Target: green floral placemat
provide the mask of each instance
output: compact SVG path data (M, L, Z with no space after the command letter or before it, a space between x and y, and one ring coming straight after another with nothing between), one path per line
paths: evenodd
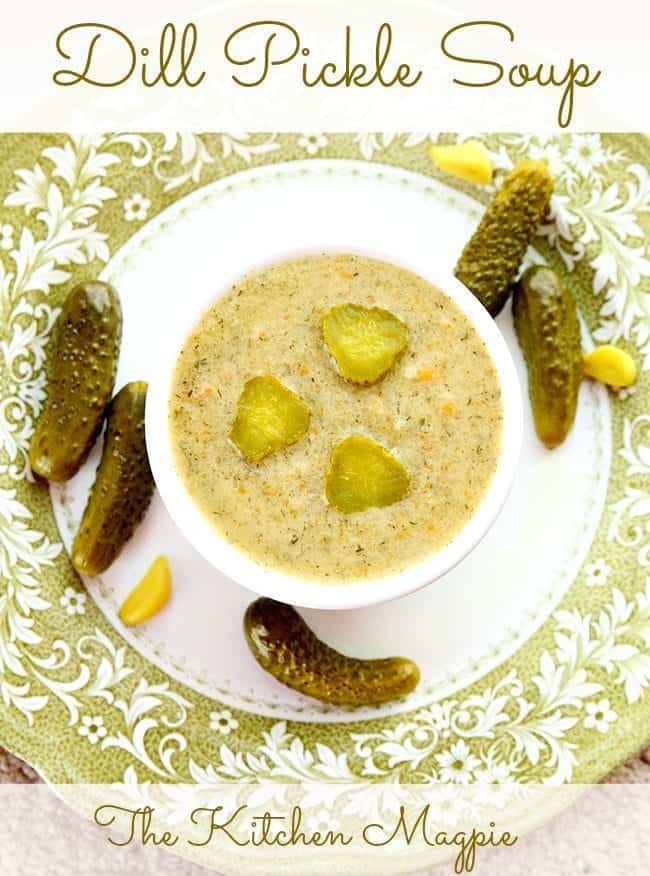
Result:
M33 763L49 780L105 783L127 779L170 781L331 779L387 781L596 781L648 741L650 663L650 263L648 259L649 145L641 135L484 136L499 172L524 156L547 160L556 179L552 217L535 246L562 273L578 297L582 313L595 339L619 343L633 354L643 369L636 389L611 394L613 447L607 502L590 554L568 593L541 628L514 656L467 688L434 704L387 718L337 724L286 722L223 706L167 676L124 643L83 590L60 543L47 490L31 479L26 455L34 422L45 397L47 343L62 300L78 279L95 275L135 230L178 198L208 183L248 167L308 157L365 159L437 176L426 152L431 141L456 141L456 136L431 134L143 135L131 134L82 137L50 134L0 136L0 741ZM490 191L458 184L483 203Z

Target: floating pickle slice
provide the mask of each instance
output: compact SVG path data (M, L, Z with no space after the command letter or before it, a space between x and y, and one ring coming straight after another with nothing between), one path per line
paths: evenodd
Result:
M306 695L334 705L351 706L373 705L388 702L411 693L419 684L420 673L416 664L407 658L397 657L369 660L356 659L343 655L319 640L298 614L291 606L266 598L259 598L248 607L244 620L244 630L251 652L261 667L283 684Z
M381 445L367 437L356 435L347 438L335 447L331 454L330 463L326 478L326 495L330 505L342 512L348 514L364 511L372 507L384 507L401 500L408 494L410 478L406 468Z
M340 374L351 382L367 385L377 382L388 372L407 343L408 331L404 323L387 310L375 307L367 308L360 305L349 303L333 307L325 314L322 325L325 343L336 362Z
M268 455L297 442L307 431L310 419L310 411L307 405L294 393L273 376L268 375L253 378L247 381L238 401L236 417L229 437L245 458L252 462L258 462Z

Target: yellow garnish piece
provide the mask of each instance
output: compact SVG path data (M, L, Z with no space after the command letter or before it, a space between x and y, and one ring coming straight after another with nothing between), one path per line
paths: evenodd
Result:
M252 462L258 462L268 455L298 441L308 429L311 414L309 408L301 398L272 376L263 376L250 379L246 383L238 401L236 417L229 437L246 459Z
M350 303L333 307L325 315L322 322L324 340L337 365L340 374L349 381L366 385L375 383L388 372L407 343L408 331L404 323L388 311L377 307L369 308Z
M123 603L119 613L120 620L127 626L137 625L146 621L158 613L166 604L170 597L172 588L170 566L165 556L159 556L152 563L145 574Z
M633 385L637 378L637 367L633 358L625 351L612 345L607 344L597 347L583 357L583 368L585 375L614 387L627 387Z
M481 184L488 184L492 181L493 171L493 165L488 151L484 145L477 141L468 141L460 144L442 145L435 145L430 147L429 154L433 161L440 170L470 182Z
M326 479L326 496L331 506L346 514L360 512L372 507L384 507L403 499L408 493L410 480L406 468L380 444L364 436L355 435L347 438L334 448L331 455L330 464Z

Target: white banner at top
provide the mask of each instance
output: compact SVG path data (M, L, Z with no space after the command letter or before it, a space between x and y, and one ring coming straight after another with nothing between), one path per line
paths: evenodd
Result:
M4 131L75 130L312 130L647 130L647 112L649 6L634 0L619 0L614 6L585 0L546 0L542 3L523 3L518 0L447 0L447 5L429 0L189 0L183 2L116 0L111 3L71 0L54 3L25 0L3 4L0 21L0 126Z

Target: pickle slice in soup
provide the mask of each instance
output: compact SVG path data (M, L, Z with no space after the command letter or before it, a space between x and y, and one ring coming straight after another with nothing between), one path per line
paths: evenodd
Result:
M294 393L273 376L268 375L253 378L247 381L238 401L236 417L229 437L245 458L252 462L258 462L268 455L297 442L307 431L310 419L310 411L307 405Z
M323 334L325 342L337 365L340 374L346 379L355 383L368 385L376 382L388 372L407 343L408 330L402 321L388 311L377 307L369 308L350 303L333 307L323 317Z
M374 507L384 507L401 500L408 494L410 478L406 468L382 446L373 440L363 436L355 435L347 438L334 448L331 455L330 464L326 479L326 496L331 506L346 514L359 512Z

